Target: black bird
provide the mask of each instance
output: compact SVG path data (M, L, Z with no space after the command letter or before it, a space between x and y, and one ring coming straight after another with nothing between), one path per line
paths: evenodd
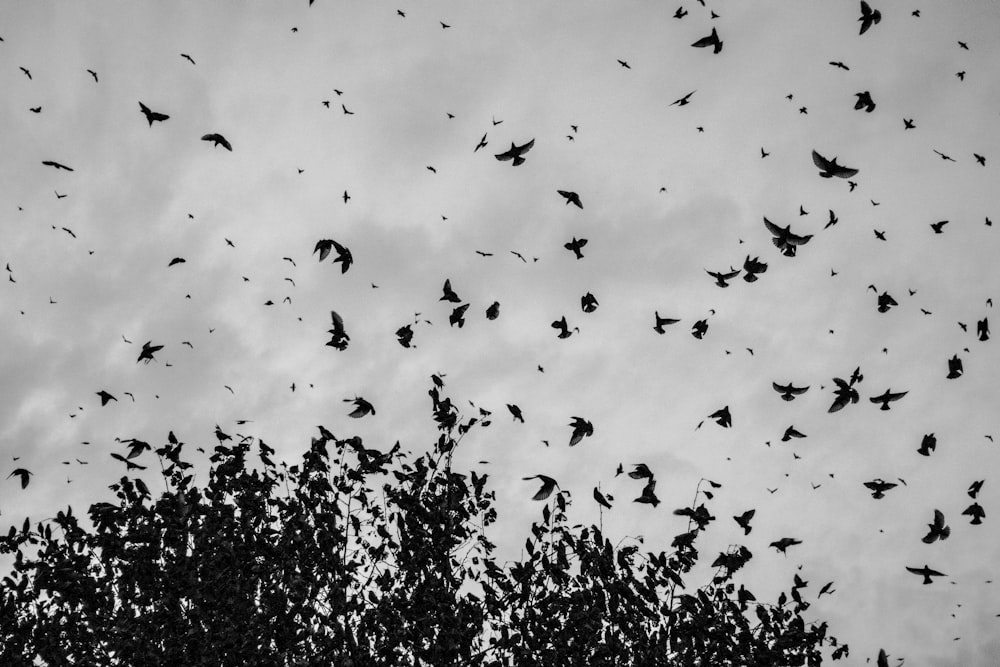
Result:
M750 525L750 521L755 514L755 509L751 509L737 516L732 516L738 525L744 529L744 534L749 535L752 529Z
M790 383L786 385L780 385L776 382L772 382L773 389L780 394L782 399L786 401L792 401L797 396L806 393L810 386L802 387L795 387Z
M945 524L945 519L943 514L940 510L934 509L934 519L932 523L928 524L929 532L922 539L923 543L930 544L940 539L942 541L948 538L951 532L950 527Z
M351 198L346 190L345 190L343 194L342 198L345 204L347 204L348 200Z
M50 166L58 170L60 169L68 171L74 171L74 169L58 162L49 160L42 161L42 165Z
M758 274L766 272L768 264L759 261L759 256L752 259L747 254L743 267L744 272L743 279L747 282L755 282L758 278Z
M865 484L863 485L872 491L872 497L875 499L880 499L884 497L886 491L890 490L898 486L898 484L884 481L880 477L872 481L863 483Z
M915 129L915 125L913 121L913 119L907 119L903 118L904 126L904 130Z
M95 82L98 82L98 74L94 71L90 69L85 70L92 76Z
M410 348L414 333L412 329L412 325L406 325L396 330L395 334L400 345L406 348Z
M494 320L498 318L500 311L500 305L498 301L494 301L486 310L486 316L488 320Z
M28 470L24 468L17 468L8 475L7 480L14 476L18 476L20 481L21 487L22 489L26 488L29 483L29 478L34 474Z
M581 249L588 243L587 239L578 239L574 236L571 241L564 244L565 249L572 251L578 260L583 258L585 256L581 253Z
M633 479L652 479L654 476L647 464L643 463L636 464L633 464L633 470L628 473L628 476Z
M962 360L955 354L951 359L948 360L948 369L947 379L955 379L961 376L964 372Z
M569 441L569 446L574 446L580 442L585 437L589 437L593 435L593 424L584 418L574 416L569 425L574 428Z
M870 402L877 404L882 403L880 410L890 410L889 403L896 401L905 396L909 392L902 392L892 393L891 389L887 389L883 394L870 398Z
M32 76L29 70L24 67L19 67L20 70L26 75L29 80L32 80Z
M371 403L362 397L356 397L353 399L342 399L346 402L353 403L355 407L348 415L353 418L360 418L369 415L375 415L376 413L375 409Z
M512 141L511 148L504 152L494 155L498 161L505 161L512 160L512 165L517 166L521 164L525 161L524 154L528 152L534 145L534 139L533 139L517 147Z
M738 269L733 269L731 266L729 273L715 272L706 270L706 272L716 280L715 284L723 288L728 287L728 283L726 281L736 277L742 272Z
M232 152L232 147L229 141L223 136L217 133L209 133L201 137L201 140L213 142L214 147L222 146L229 151Z
M344 115L354 115L354 112L347 109L345 105L342 102L342 110Z
M707 332L708 328L707 320L703 319L697 321L692 328L692 335L698 339L702 339Z
M579 196L577 193L570 191L557 190L557 193L566 199L566 205L569 205L571 203L577 206L578 208L583 209L583 206Z
M787 442L794 438L807 438L806 434L799 431L793 426L789 425L784 432L781 438L781 442Z
M956 73L956 77L960 79L962 81L964 81L965 76L966 72L964 71L960 71Z
M192 65L196 65L195 61L193 59L190 55L182 53L181 52L180 56L188 60Z
M161 122L169 119L169 115L152 111L140 101L139 104L141 112L143 113L151 127L154 121L159 121Z
M823 229L826 229L838 223L839 219L838 218L833 210L829 210L829 221L825 224Z
M985 480L979 480L973 482L970 486L967 492L971 498L975 499L981 490Z
M856 110L864 109L866 112L871 113L875 109L876 105L872 99L869 90L854 94L857 98L854 108Z
M986 163L986 160L984 156L974 153L973 152L974 157L978 163L982 166L986 166L985 161Z
M771 154L770 153L765 151L763 147L762 146L760 150L761 154L761 158L763 159L769 156Z
M483 137L479 141L474 150L476 153L480 148L484 148L488 142L486 141L487 137L487 133L484 133Z
M691 92L680 98L671 103L670 106L676 105L680 106L684 106L690 103L690 97L697 91L691 91Z
M552 321L551 327L559 330L557 337L563 339L570 337L572 333L569 328L565 316L562 316L560 320ZM574 328L572 332L579 332L579 328Z
M702 38L691 44L692 47L701 48L712 46L713 48L713 53L717 54L721 52L723 46L723 42L720 39L715 28L713 27L710 35Z
M507 408L512 415L514 421L520 421L521 423L525 423L521 409L515 404L506 404Z
M168 268L177 264L184 263L187 261L184 258L176 257L172 259L171 259L169 263L168 264Z
M450 279L447 278L443 286L443 295L439 299L439 301L446 301L460 304L461 300L455 291L451 287Z
M331 339L325 344L343 352L347 348L350 340L349 336L346 332L342 317L335 311L331 311L332 328L327 332L331 334Z
M894 298L886 292L884 292L878 296L877 307L878 312L883 313L887 312L891 307L899 305Z
M542 483L542 485L536 493L532 496L532 500L546 500L558 486L557 480L541 474L522 478L525 480L539 479Z
M33 107L29 108L30 111L37 114L41 112L42 108L43 107L39 106L37 107Z
M599 304L596 298L592 293L589 292L581 297L581 309L586 313L591 313L595 311Z
M682 19L689 13L682 7L684 6L679 6L675 12L676 13L672 16L676 19Z
M646 483L640 496L632 501L634 502L646 504L650 504L654 507L661 503L655 492L656 481L650 477L647 483Z
M949 156L935 149L932 149L934 153L935 153L941 157L943 161L949 161L956 162L956 160L955 160Z
M470 306L470 304L463 304L454 308L449 317L450 326L457 326L461 329L463 327L465 322L464 317L465 312Z
M838 68L842 69L848 72L850 68L845 64L841 61L830 61L829 64Z
M922 569L908 566L905 569L911 573L923 576L923 585L932 584L932 577L939 576L946 576L948 575L932 569L925 564Z
M989 340L990 334L989 326L988 322L988 318L984 318L977 322L977 335L979 340L983 342Z
M594 487L593 492L593 496L596 502L603 507L611 510L612 506L609 501L614 499L610 495L607 497L601 493L598 487Z
M658 334L663 335L665 332L664 326L674 324L680 321L679 319L671 318L667 318L659 316L658 311L654 311L655 324L653 328Z
M113 400L117 402L117 398L105 390L100 391L95 393L100 397L102 407L107 405L109 401Z
M931 452L936 450L936 443L937 445L936 436L932 433L930 434L925 434L922 438L921 443L917 451L920 454L924 456L929 456Z
M812 235L799 236L790 231L790 225L787 225L783 228L778 226L765 217L763 218L765 226L773 235L772 243L786 256L790 257L794 257L798 246L806 244L812 237Z
M786 549L792 546L802 544L802 541L794 538L785 537L771 543L768 545L775 548L780 552L787 555Z
M630 65L625 61L619 59L619 60L616 61L620 64L620 66L627 69L631 69Z
M971 517L970 525L980 525L985 515L984 509L976 502L975 502L962 512L962 515Z
M320 255L319 261L323 262L334 248L337 252L337 256L332 263L341 263L341 269L342 273L346 273L353 263L353 256L350 250L346 247L334 240L324 239L317 242L314 248L313 254L319 251Z
M862 23L859 34L862 35L874 24L878 24L881 19L881 14L879 10L872 10L865 0L861 0L861 17L857 20Z
M883 241L887 241L887 240L884 229L883 231L875 230L873 229L874 234L877 239Z
M826 178L838 177L847 179L857 174L860 170L839 165L835 156L831 161L821 155L816 151L812 150L812 158L815 166L821 170L819 176Z
M943 233L943 227L950 221L946 220L942 220L935 223L930 223L930 226L933 230L935 234L939 234Z
M136 363L144 360L147 364L154 359L153 355L164 347L163 345L152 345L151 341L147 341L143 346Z
M717 424L725 428L731 427L732 423L732 417L728 405L708 415L708 418L715 420Z

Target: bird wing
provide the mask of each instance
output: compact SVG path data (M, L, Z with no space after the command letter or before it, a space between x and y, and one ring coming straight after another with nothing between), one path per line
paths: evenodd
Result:
M813 150L812 153L812 158L814 163L816 167L824 171L831 171L831 164L829 160L820 155L817 151Z
M319 261L324 261L330 253L333 243L332 241L328 240L319 240L314 249L314 253L318 251L320 255Z
M785 236L787 232L783 229L779 227L765 217L763 219L766 227L773 235L780 238Z

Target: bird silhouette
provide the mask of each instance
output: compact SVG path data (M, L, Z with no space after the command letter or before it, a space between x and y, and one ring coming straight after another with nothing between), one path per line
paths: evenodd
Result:
M659 316L658 311L654 311L655 324L653 328L658 334L662 335L666 333L664 326L671 325L679 322L679 319L663 317Z
M898 305L898 302L890 295L886 292L884 292L878 296L877 303L877 310L881 313L885 313L893 307Z
M139 102L140 110L146 118L150 127L152 126L153 122L158 121L162 122L169 119L170 115L152 111L140 101Z
M755 282L758 278L758 274L766 272L768 265L765 263L760 261L758 256L751 259L748 254L743 265L743 269L744 273L743 278L746 282Z
M807 392L810 386L802 387L795 387L790 383L786 385L780 385L776 382L772 382L772 386L775 391L779 393L784 401L790 401L794 400L796 396L801 395Z
M467 303L455 307L449 317L449 322L452 327L457 325L460 329L463 327L465 322L464 317L465 313L470 306L471 305Z
M588 240L584 238L582 239L578 239L574 236L571 241L564 244L565 249L572 251L578 260L583 258L584 256L580 250L587 244Z
M371 403L362 397L356 397L352 399L343 399L344 402L353 403L355 407L348 415L353 418L361 418L368 415L375 415L376 413L375 409Z
M984 484L985 480L974 481L968 488L967 493L971 498L975 499L981 490Z
M765 226L773 235L772 242L785 256L794 257L798 246L806 244L812 237L812 235L801 236L790 232L790 225L786 225L783 229L765 217L763 219Z
M595 296L592 293L588 292L581 297L581 309L586 313L591 313L595 311L599 305Z
M676 105L680 106L684 106L690 103L690 97L697 91L692 91L687 94L671 103L670 106Z
M557 193L566 199L566 204L568 205L572 203L578 207L578 208L583 209L583 206L579 196L576 192L567 191L561 190L557 190Z
M973 154L973 155L979 165L986 167L986 159L984 156L974 153Z
M548 498L558 486L558 484L556 480L545 475L540 474L522 478L526 481L537 479L541 481L542 485L536 493L532 496L532 500L544 500Z
M28 486L30 477L34 473L24 468L16 468L8 475L7 480L16 475L19 479L22 490Z
M524 420L522 411L518 405L507 403L506 406L508 410L512 415L514 421L519 421L524 424Z
M499 316L500 310L500 305L498 301L494 301L486 310L486 316L488 320L495 320Z
M948 360L948 370L947 379L955 379L961 376L964 372L962 360L955 354L951 359Z
M660 504L660 500L655 493L656 482L653 478L649 478L642 491L641 495L633 500L633 502L644 504L649 504L655 507Z
M947 575L936 570L930 568L925 564L922 568L918 568L907 566L904 568L911 573L919 575L923 577L923 584L927 585L932 583L932 577L941 576L947 576Z
M931 227L935 234L939 234L943 233L943 227L950 221L946 220L942 220L935 223L930 223L930 227Z
M594 487L593 492L593 497L598 504L607 509L611 509L612 505L610 504L610 500L613 500L613 496L602 494L598 487Z
M950 536L951 530L945 523L945 518L941 510L935 509L933 522L928 524L929 532L921 540L926 544L930 544L938 540L945 540Z
M163 345L152 345L151 341L147 341L143 346L136 363L143 361L147 364L154 359L153 355L164 347Z
M117 402L117 398L105 390L100 391L95 393L100 397L102 407L107 405L109 401L113 400Z
M860 4L861 12L861 17L857 20L862 23L859 34L862 35L870 29L873 24L878 24L881 20L881 14L879 10L872 10L871 8L865 0L861 0Z
M943 161L947 161L956 162L956 160L945 154L935 149L932 149L934 153L935 153L940 156Z
M692 328L691 334L697 339L702 339L707 332L709 326L707 320L703 319L695 322Z
M881 403L881 410L890 410L890 403L898 400L905 396L908 392L902 392L892 393L890 389L887 389L883 394L870 398L870 402L877 404Z
M191 56L187 54L182 53L179 55L183 58L187 59L192 65L196 65L195 61L194 60Z
M716 54L720 53L723 47L723 43L720 39L715 28L713 27L710 35L702 38L691 44L692 47L700 48L713 47L713 53Z
M313 253L320 252L319 262L323 262L334 248L337 252L337 256L332 263L340 263L342 273L346 273L353 263L353 256L350 250L346 247L334 240L326 239L322 239L316 243Z
M794 438L800 439L808 437L805 434L797 430L794 426L790 425L784 432L781 438L781 442L787 442Z
M226 138L220 134L216 133L210 133L202 136L201 139L204 141L208 141L213 142L213 147L218 147L220 145L232 153L232 146Z
M579 328L575 328L571 331L566 320L565 316L562 316L560 320L552 321L551 327L560 330L556 337L563 339L570 337L573 332L579 332Z
M741 270L730 267L730 271L725 273L721 272L714 272L706 269L706 272L716 280L715 284L718 286L723 288L728 287L728 283L726 281L730 280L736 277L740 274Z
M863 110L868 113L871 113L876 107L876 103L872 100L869 90L854 94L857 98L854 108L856 110Z
M913 119L907 119L903 118L904 126L904 130L906 130L915 129L915 125Z
M630 65L625 61L618 59L617 61L621 67L627 69L631 69Z
M177 257L173 257L168 264L168 268L177 264L184 263L187 261L183 258Z
M332 327L328 332L332 338L325 344L341 351L347 350L350 338L346 332L343 319L335 310L330 312Z
M570 447L574 446L580 442L583 438L592 436L594 431L592 423L582 417L573 416L569 425L573 428L569 442Z
M977 322L977 334L979 341L984 342L990 339L990 333L988 321L988 318L984 318Z
M531 140L519 146L511 142L511 148L494 156L499 161L512 161L512 166L518 166L525 161L524 155L533 147L535 139Z
M880 478L864 483L863 485L872 491L872 498L876 499L880 499L884 497L886 491L891 490L899 485L895 483L887 482Z
M396 330L395 334L400 345L406 348L410 348L414 333L412 329L412 325L406 325Z
M708 415L708 418L715 420L717 424L724 428L730 428L732 424L732 418L728 405L720 409L719 409Z
M476 152L480 149L486 147L488 143L487 140L487 133L484 133L483 137L479 141L475 148L474 147L474 152Z
M750 525L750 521L755 514L755 509L751 509L739 515L733 517L737 524L744 529L744 534L749 535L752 529Z
M848 71L850 68L846 64L841 61L831 61L828 63L832 66Z
M446 301L454 303L460 303L461 300L457 294L452 288L450 281L450 279L446 279L442 289L443 295L439 299L439 301Z
M774 548L783 554L787 556L787 548L797 545L802 544L802 541L795 538L784 537L780 539L770 543L769 546Z
M937 442L936 437L933 433L929 434L925 434L922 438L920 445L917 451L920 454L924 456L929 456L931 452L935 450Z
M821 170L819 176L826 178L838 177L848 179L860 172L858 169L851 168L839 165L836 157L830 160L820 155L817 151L813 150L812 157L815 166Z
M976 501L962 512L962 516L971 516L970 525L980 525L985 516L985 512L981 505L980 506Z
M54 161L46 160L41 162L43 165L50 166L58 170L64 170L72 172L74 169L61 163Z

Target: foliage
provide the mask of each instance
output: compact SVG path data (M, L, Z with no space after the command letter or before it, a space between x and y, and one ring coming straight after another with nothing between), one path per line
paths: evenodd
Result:
M0 551L14 554L14 568L0 583L0 663L8 665L504 665L819 665L829 644L836 659L848 650L826 635L826 624L806 623L802 615L809 606L795 586L775 604L760 604L733 576L752 556L745 547L735 546L715 559L712 580L693 590L684 581L699 559L695 541L712 519L703 505L690 513L689 529L673 539L672 552L644 553L636 542L614 544L596 527L568 526L568 492L554 493L532 525L521 561L498 565L487 530L497 517L486 474L454 472L451 455L478 419L463 419L453 403L430 389L439 438L431 451L417 457L395 446L387 453L365 447L359 438L337 439L322 426L298 465L277 464L265 442L248 437L229 443L219 431L207 483L199 488L174 434L157 450L166 490L155 499L142 479L125 476L111 486L117 501L93 503L86 528L69 508L49 521L14 527L0 541ZM133 439L130 450L137 455L150 447ZM256 441L259 464L249 459Z

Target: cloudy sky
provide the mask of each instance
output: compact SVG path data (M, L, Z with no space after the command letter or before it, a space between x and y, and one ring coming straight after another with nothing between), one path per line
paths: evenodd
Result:
M999 297L997 163L1000 159L1000 10L995 2L874 4L884 18L861 36L858 3L695 3L648 3L305 3L8 3L0 7L0 125L5 128L0 167L0 316L0 474L22 466L35 473L28 488L0 478L0 507L5 525L102 500L121 473L115 437L162 443L171 428L186 442L212 446L214 428L261 437L293 461L322 424L339 436L361 435L369 446L426 449L434 437L427 394L431 373L443 374L451 398L492 411L492 424L462 441L457 464L489 469L502 516L493 536L514 559L539 506L524 475L549 474L576 498L572 511L581 523L599 521L594 485L616 497L604 529L664 546L686 523L670 510L689 504L700 477L720 482L706 554L742 542L756 555L745 573L763 595L776 594L798 571L814 594L829 580L836 590L810 609L853 649L849 664L862 664L881 648L912 665L987 664L1000 650L996 579L999 442L996 342L979 340L977 322L994 314L987 299ZM647 463L658 479L659 508L631 503L642 483L613 475L618 464ZM861 367L860 402L830 414L835 377L845 379ZM752 284L740 275L722 290L706 272L741 268L748 256L769 266ZM763 217L811 240L788 258L773 245ZM335 239L354 255L349 272L311 253L319 239ZM860 171L849 179L819 177L812 150ZM445 279L468 307L464 328L448 326L453 304L440 299ZM331 309L341 314L351 343L343 352L327 346ZM944 513L953 535L929 546L921 541L936 508ZM573 416L592 421L595 435L568 448ZM530 140L535 144L517 168L493 155ZM948 575L928 587L903 567L926 564ZM867 399L890 389L909 393L885 412ZM371 401L377 414L356 420L347 416L356 395ZM878 477L899 484L878 501L862 484ZM810 388L792 402L782 401L771 382ZM751 508L758 510L746 539L730 517ZM786 535L803 540L784 557L766 545ZM149 365L135 362L145 341L164 346ZM714 28L723 51L690 47ZM733 415L729 430L706 417L725 405ZM938 448L926 458L916 452L924 435L935 434ZM988 514L977 527L961 512L974 502ZM413 347L401 347L394 331L413 324ZM588 239L581 260L563 246L574 238ZM550 324L565 315L572 335L561 340ZM965 374L948 380L948 359L959 356ZM864 90L876 104L871 113L853 108ZM233 151L200 139L208 132L224 135ZM170 118L148 125L138 103ZM681 321L654 333L654 313ZM579 299L589 291L600 305L586 314ZM584 208L568 204L557 190L577 192ZM976 502L965 491L975 480L986 480ZM505 404L520 405L525 423L514 422ZM701 340L690 334L699 319L710 327ZM781 442L789 425L808 437ZM899 304L878 313L882 293ZM496 301L501 315L488 321L484 310ZM101 408L101 389L118 398Z

